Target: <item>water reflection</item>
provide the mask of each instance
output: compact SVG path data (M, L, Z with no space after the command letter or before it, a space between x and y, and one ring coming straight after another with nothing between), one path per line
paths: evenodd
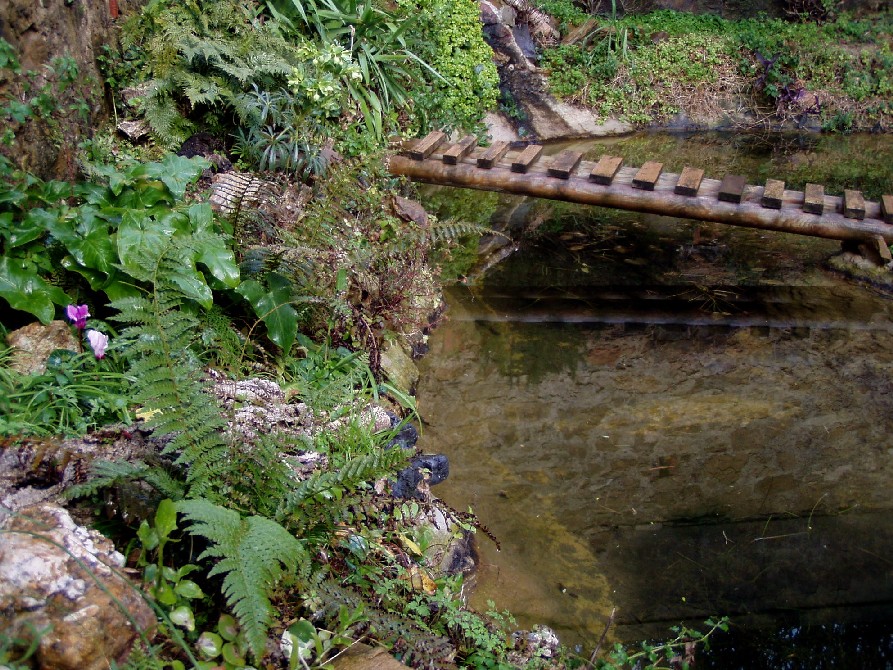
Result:
M669 625L728 613L739 628L714 654L715 667L734 667L735 654L762 638L767 657L821 630L870 646L874 658L889 658L888 622L893 621L893 487L893 304L883 295L820 269L822 260L836 249L833 243L689 222L560 210L558 218L574 217L577 231L599 234L580 237L546 219L517 252L480 281L448 290L449 318L431 335L431 352L422 362L419 408L428 423L421 446L450 455L453 474L437 493L460 509L471 504L504 545L501 554L484 540L476 604L491 599L515 612L522 624L547 623L568 643L592 644L601 635L612 609L618 608L611 634L622 640L666 637Z

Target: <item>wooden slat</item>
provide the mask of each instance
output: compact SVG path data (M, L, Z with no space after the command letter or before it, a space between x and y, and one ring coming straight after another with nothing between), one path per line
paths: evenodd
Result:
M723 179L721 183L718 195L718 199L721 201L740 204L742 199L744 189L746 185L746 178L741 175L726 175Z
M878 235L874 237L878 252L882 260L885 264L893 261L893 254L892 254L889 246L883 236Z
M679 195L692 196L696 196L705 172L701 169L685 166L675 187L674 192Z
M618 172L623 162L623 158L615 156L606 155L602 155L590 174L590 179L598 184L605 185L610 185Z
M567 180L577 166L582 158L584 152L568 150L561 152L554 158L547 171L549 176Z
M526 173L531 166L537 161L542 153L543 149L542 145L528 145L513 162L511 166L511 171L519 173Z
M446 140L446 134L440 131L434 131L421 140L417 140L413 146L409 149L409 157L415 160L423 160L430 156L438 146Z
M785 182L781 180L773 179L767 179L761 201L762 207L772 209L780 209L782 204Z
M632 180L633 187L645 190L652 191L663 169L663 164L659 162L650 161L643 164Z
M492 168L496 161L500 160L507 152L509 148L509 142L505 141L495 141L490 147L486 149L485 153L477 159L477 167L487 169Z
M857 190L853 190L845 189L843 200L843 213L845 217L862 220L865 216L865 204L863 196L861 192Z
M803 211L808 213L817 214L822 214L824 210L824 187L821 185L807 183L805 188L804 195Z
M884 221L889 224L893 224L893 195L883 195L881 199L881 211Z
M442 159L445 164L455 165L463 158L470 153L477 144L477 137L474 135L467 135L458 142L445 149L442 155Z

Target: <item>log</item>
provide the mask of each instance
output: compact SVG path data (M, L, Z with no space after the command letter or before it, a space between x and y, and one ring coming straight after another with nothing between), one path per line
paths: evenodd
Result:
M683 196L673 193L676 176L666 175L655 183L655 190L651 191L630 187L631 181L637 172L635 168L621 168L611 186L600 185L581 177L572 177L567 180L554 179L541 172L513 173L508 167L482 170L469 163L449 166L439 161L414 161L404 156L391 156L389 167L391 173L424 182L516 194L700 220L821 237L828 239L866 241L879 234L889 243L893 243L893 227L880 220L880 204L866 202L866 218L862 220L848 219L836 210L830 210L819 218L801 211L803 193L794 191L785 191L781 210L763 208L759 202L747 201L737 205L718 201L720 181L713 179L703 179L697 197ZM827 200L838 208L842 198L829 196Z

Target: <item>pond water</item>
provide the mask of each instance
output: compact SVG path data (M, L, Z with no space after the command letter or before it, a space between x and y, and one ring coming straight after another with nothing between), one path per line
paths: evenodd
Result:
M699 667L890 667L893 662L893 307L889 293L828 270L824 262L840 249L837 242L677 219L434 188L425 191L425 204L445 216L479 216L511 237L488 240L488 271L473 270L446 291L447 315L429 338L430 351L420 362L419 408L425 423L420 448L449 455L452 475L434 493L458 509L470 507L501 543L501 550L479 533L480 563L471 604L511 610L522 627L542 623L554 628L564 643L590 650L608 628L607 640L668 639L670 626L728 614L734 629L699 659ZM876 137L848 138L645 135L581 145L592 159L605 152L625 155L632 164L661 159L672 172L690 163L717 177L734 170L753 183L774 176L796 187L807 181L858 186L874 199L893 184L893 141Z

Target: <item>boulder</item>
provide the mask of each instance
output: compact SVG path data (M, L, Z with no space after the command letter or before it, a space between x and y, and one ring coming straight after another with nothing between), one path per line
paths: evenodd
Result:
M41 504L6 518L2 531L3 538L0 547L0 638L19 641L23 646L38 638L34 659L37 668L59 670L100 670L122 660L140 635L150 639L155 630L156 618L138 589L121 571L125 558L113 548L112 543L98 532L77 525L65 509L51 504Z
M63 320L55 320L46 325L36 322L29 324L11 332L6 336L7 344L14 349L10 363L10 367L17 372L26 375L45 371L48 357L55 349L64 349L78 352L80 344L72 332L71 326Z

